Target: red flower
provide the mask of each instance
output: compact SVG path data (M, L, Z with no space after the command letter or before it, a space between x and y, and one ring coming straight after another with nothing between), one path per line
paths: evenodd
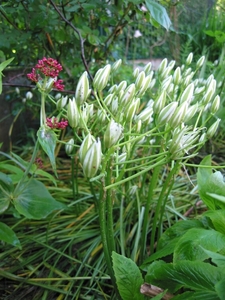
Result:
M44 57L43 59L38 61L38 63L35 67L35 68L40 70L40 72L44 74L46 76L54 78L58 76L59 73L62 69L62 67L55 59L51 58L46 58Z
M63 80L57 80L57 78L59 74L59 72L63 69L60 63L56 62L58 61L52 58L48 58L44 57L43 59L38 61L38 64L36 64L35 68L33 68L31 73L27 74L27 77L32 81L37 83L38 81L42 81L42 78L40 74L39 73L51 78L54 78L55 82L54 81L53 87L54 87L59 90L64 90Z
M63 129L67 127L68 125L68 121L63 119L59 122L58 122L57 118L53 117L54 118L47 118L46 121L46 125L51 128L54 129Z
M65 87L62 83L63 83L63 80L56 80L53 85L54 87L55 88L59 90L64 90L64 86Z

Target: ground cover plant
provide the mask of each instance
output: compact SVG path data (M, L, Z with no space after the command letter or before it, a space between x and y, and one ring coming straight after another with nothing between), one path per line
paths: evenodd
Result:
M53 58L44 58L38 61L27 77L36 84L40 97L40 125L37 135L37 140L29 164L14 153L10 156L2 153L8 160L1 163L1 170L7 170L7 174L1 173L2 240L17 247L6 246L1 255L1 275L5 280L5 298L14 297L20 287L24 285L33 287L21 294L20 299L29 298L29 292L37 298L48 299L60 298L69 299L102 299L106 298L125 299L117 283L113 267L112 254L117 253L127 257L140 266L149 254L155 253L155 244L159 241L171 214L186 219L175 205L172 195L174 183L190 158L196 156L200 148L216 133L220 120L214 115L219 108L220 98L216 93L216 81L212 74L204 82L197 77L206 57L201 57L196 63L194 69L189 68L194 56L191 52L184 65L175 67L175 61L163 60L157 72L151 71L151 64L146 65L143 71L135 70L132 84L125 81L115 82L116 74L122 66L121 60L108 64L97 71L91 83L85 70L77 84L74 97L69 98L65 96L55 99L51 92L53 88L64 90L63 82L59 77L63 67ZM71 180L63 184L59 177L55 151L58 145L64 148L71 161ZM53 174L41 169L43 163L41 157L48 157ZM11 293L8 287L9 279L16 285L15 291ZM54 110L46 111L48 100L53 104ZM136 289L137 297L143 297ZM44 185L51 182L48 190ZM35 233L39 224L39 234ZM213 122L206 126L212 118ZM8 231L6 236L5 225Z

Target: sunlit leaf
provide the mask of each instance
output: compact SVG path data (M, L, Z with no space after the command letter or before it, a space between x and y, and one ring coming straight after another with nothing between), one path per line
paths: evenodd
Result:
M158 23L162 26L168 31L170 28L172 24L170 19L165 8L161 5L153 0L145 0L146 6L150 13L152 18Z

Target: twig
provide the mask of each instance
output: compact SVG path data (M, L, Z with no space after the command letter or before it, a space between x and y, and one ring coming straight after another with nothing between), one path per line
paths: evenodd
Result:
M151 297L152 297L164 292L165 291L160 288L150 284L144 283L143 285L142 283L140 290L141 294ZM162 299L164 300L168 300L173 298L174 296L172 294L166 293L163 297Z
M81 54L81 58L87 72L91 80L93 80L93 76L90 73L85 56L84 49L84 45L85 39L83 39L79 30L68 20L67 20L52 0L48 0L63 20L77 33L80 41Z

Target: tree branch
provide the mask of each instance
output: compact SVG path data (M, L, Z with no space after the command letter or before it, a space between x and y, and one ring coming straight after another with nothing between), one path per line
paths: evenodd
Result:
M91 80L93 80L93 76L90 73L85 56L84 49L84 45L85 39L83 39L79 30L68 20L67 20L52 0L49 0L49 1L54 8L62 19L77 33L80 41L81 54L81 58L87 72Z

